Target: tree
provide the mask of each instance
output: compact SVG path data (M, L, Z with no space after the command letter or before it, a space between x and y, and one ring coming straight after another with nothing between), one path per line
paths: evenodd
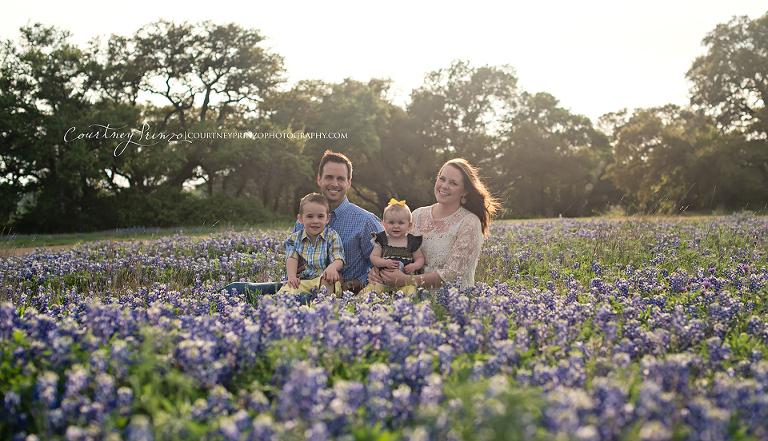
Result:
M103 98L122 99L135 104L139 93L144 92L153 97L160 106L150 106L144 117L149 118L150 128L157 133L232 131L243 129L243 123L254 124L262 117L259 106L265 96L281 84L282 58L258 46L264 40L257 30L243 28L235 24L219 25L206 21L197 24L179 23L161 20L144 26L131 38L112 35L105 46L94 45L93 63ZM158 182L178 188L196 178L207 181L210 194L217 178L226 175L226 165L237 161L249 144L217 139L213 142L172 143L153 147L152 152L174 167L134 167L134 171L143 171L131 181L140 187L145 181L150 192ZM229 158L222 158L223 150L230 153ZM242 149L232 149L236 145Z
M257 46L262 39L258 32L231 25L173 23L162 20L144 27L131 37L112 36L104 45L97 39L84 51L68 43L69 33L40 25L22 28L22 39L18 46L9 41L3 46L0 61L0 177L0 215L31 231L78 231L116 227L122 217L116 210L131 210L131 204L148 204L162 187L170 187L177 194L196 179L204 182L208 194L225 189L227 179L234 194L248 195L246 188L254 173L272 173L275 169L255 160L273 148L292 159L305 145L293 139L275 141L209 138L171 142L167 138L188 133L252 132L262 130L290 132L288 128L268 124L260 108L263 98L281 82L282 60ZM151 135L153 140L127 144L109 136L132 134L137 137ZM27 201L23 219L15 218L19 201ZM140 103L141 96L155 96L155 103ZM162 198L173 199L173 195L164 190Z
M355 168L356 183L352 188L361 198L365 199L376 213L380 214L391 198L406 200L410 207L414 208L434 203L433 188L435 177L441 164L436 159L434 154L425 148L421 142L416 125L401 108L390 104L389 117L386 124L379 132L381 148L356 157Z
M608 139L595 130L587 117L573 114L558 106L558 102L552 95L545 93L530 94L523 93L520 100L520 107L516 113L508 115L505 122L509 127L502 137L495 161L493 187L499 194L507 214L513 216L578 216L584 214L595 187L603 171L609 152Z
M477 166L493 157L495 153L497 136L504 131L505 127L499 123L517 107L518 92L516 87L517 79L513 68L507 65L495 67L484 66L479 68L471 67L469 62L456 60L449 68L437 70L426 75L424 85L412 93L408 113L417 125L424 146L438 156L438 162L453 157L463 157Z
M704 108L714 115L724 131L742 130L764 140L768 134L768 112L765 107L768 99L768 19L767 15L752 21L747 16L735 17L726 24L720 24L704 38L703 43L708 49L707 54L696 59L687 74L687 79L693 83L691 90L693 104Z
M87 95L92 81L85 67L85 58L82 51L68 42L69 33L37 24L21 28L22 37L19 48L7 41L3 48L0 69L0 82L3 86L0 92L0 158L0 172L4 179L2 199L5 219L15 216L15 203L23 198L33 201L24 218L24 224L39 231L57 231L90 228L101 221L102 212L99 208L104 191L104 171L114 169L114 156L101 149L101 140L90 136L81 138L75 127L87 128L96 121L133 121L136 114L121 106L94 106Z
M765 105L768 101L768 13L760 18L751 21L747 16L733 18L729 23L719 25L703 39L703 43L708 47L707 54L696 59L686 76L692 83L691 102L714 116L723 132L731 134L741 132L745 138L739 150L740 163L744 173L757 174L762 178L762 185L768 188L768 110Z
M316 167L325 151L329 149L344 154L350 158L354 166L352 191L348 195L356 202L374 211L378 210L383 195L375 194L381 183L377 181L379 166L374 160L386 152L382 145L382 137L386 134L390 119L390 112L395 109L385 98L390 83L385 80L373 79L366 83L348 79L340 83L330 84L319 81L302 81L289 91L270 95L265 107L273 124L288 125L295 130L310 134L341 134L341 137L314 136L307 139L304 154L313 169L309 179L297 187L294 197L293 211L297 210L300 197L309 192L317 190ZM396 177L392 176L386 178L388 183Z
M705 208L718 184L719 168L713 168L712 158L719 138L714 120L701 111L695 111L674 105L637 110L618 131L614 147L615 163L608 166L607 176L630 197L626 201L630 212L674 214L689 209L700 209Z

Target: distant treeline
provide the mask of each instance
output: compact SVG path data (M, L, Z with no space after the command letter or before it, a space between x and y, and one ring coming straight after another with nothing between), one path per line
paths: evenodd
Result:
M461 156L478 166L491 189L502 200L504 218L596 215L617 206L629 213L709 212L713 210L766 210L768 196L768 14L755 20L740 16L716 27L702 40L708 52L693 62L686 76L691 85L691 105L683 107L672 105L610 113L593 122L558 106L558 99L547 93L530 93L520 89L513 66L475 66L462 60L425 76L424 85L412 91L407 107L392 104L389 80L373 79L366 83L350 80L335 84L306 79L286 91L282 56L265 49L260 32L233 24L153 22L131 35L96 39L83 48L70 44L68 32L38 24L22 28L20 40L4 42L0 55L0 224L22 234L103 230L135 226L156 227L225 223L254 223L296 213L299 197L316 189L316 165L326 148L348 155L355 165L350 199L378 213L391 197L407 200L412 207L433 203L433 180L442 161Z

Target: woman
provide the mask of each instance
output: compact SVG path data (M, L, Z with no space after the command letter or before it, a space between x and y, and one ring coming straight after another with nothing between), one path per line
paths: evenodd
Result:
M413 226L410 234L423 236L422 250L425 257L424 274L408 275L399 270L373 268L369 274L369 282L376 282L395 287L402 287L408 285L429 288L438 288L449 282L457 282L460 289L474 285L474 275L480 252L484 235L488 233L489 223L499 207L498 201L491 196L487 188L480 180L476 168L460 157L448 161L443 165L438 175L434 189L436 204L413 211Z

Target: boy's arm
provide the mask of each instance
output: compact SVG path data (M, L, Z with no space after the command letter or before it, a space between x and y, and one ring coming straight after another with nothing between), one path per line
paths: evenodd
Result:
M418 270L424 266L425 260L424 256L421 250L417 250L412 253L414 259L413 263L409 264L404 267L405 273L409 274L414 272Z
M330 269L335 271L337 272L341 270L343 268L344 264L343 260L339 259L335 259L331 264L330 263L326 269Z
M323 272L323 278L328 281L332 283L339 281L341 281L341 277L339 273L344 264L343 260L339 259L335 259L331 264L329 264Z
M324 269L322 278L328 281L334 283L342 280L341 276L338 272L345 266L345 258L342 241L339 235L336 231L331 229L329 236L330 245L328 258L333 261Z
M329 239L328 260L332 261L333 264L337 260L341 260L341 265L340 270L345 265L346 259L344 252L343 243L337 231L330 229Z
M286 272L288 279L286 283L294 288L298 288L300 282L297 276L298 260L294 258L290 257L286 259Z

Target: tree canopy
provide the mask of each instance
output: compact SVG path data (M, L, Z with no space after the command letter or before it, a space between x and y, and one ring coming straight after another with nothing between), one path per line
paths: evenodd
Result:
M348 155L355 166L350 199L377 213L391 197L405 199L414 207L433 203L433 179L444 160L461 156L478 166L492 191L501 199L504 217L592 216L618 204L630 212L649 213L750 209L765 210L768 200L768 115L765 104L768 91L768 15L755 19L736 17L718 26L702 39L708 52L695 60L686 76L691 84L691 106L663 105L647 109L617 110L595 122L562 107L550 93L522 91L513 66L474 66L464 59L425 75L424 84L412 91L407 106L393 104L389 79L328 83L307 78L287 87L282 57L264 47L261 32L232 24L174 22L162 20L147 24L132 35L97 38L83 48L71 44L69 32L39 24L22 27L18 41L4 41L0 53L0 221L19 232L64 232L141 226L191 225L221 221L249 223L296 212L299 197L316 189L317 162L327 148Z

